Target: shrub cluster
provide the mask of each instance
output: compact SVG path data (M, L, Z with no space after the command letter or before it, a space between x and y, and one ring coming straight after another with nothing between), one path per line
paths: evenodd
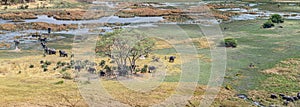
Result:
M278 23L276 24L280 23L284 23L284 21L283 17L278 14L275 14L271 15L271 16L267 22L263 23L262 27L265 28L271 28L275 26L274 23Z
M233 38L228 38L224 40L225 44L224 42L225 47L233 47L233 48L237 47L237 40Z

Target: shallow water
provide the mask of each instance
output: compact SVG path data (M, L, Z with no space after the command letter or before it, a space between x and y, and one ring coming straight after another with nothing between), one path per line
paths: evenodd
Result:
M225 8L221 9L217 9L220 11L224 11L237 12L248 12L248 10L241 8Z
M9 23L11 21L9 20L4 20L0 18L0 24Z
M54 17L49 17L46 15L39 15L37 19L29 19L23 20L26 22L13 22L10 20L4 20L0 19L0 24L7 23L21 23L40 22L44 22L54 24L80 24L78 25L85 24L105 23L131 23L135 24L142 23L156 23L165 20L161 17L142 17L124 18L120 18L116 16L104 17L98 19L92 20L79 20L75 21L67 20L59 20L52 18ZM3 42L7 42L12 44L15 37L18 36L26 36L37 32L40 34L47 33L47 30L36 30L28 29L30 30L14 31L0 31L4 33L5 34L0 34L0 41ZM59 31L53 32L54 34L58 33L67 34L77 35L84 34L104 34L107 32L112 32L114 28L110 27L101 27L93 28L92 30L96 31L91 31L91 29L87 28L81 27L82 28L66 31ZM22 38L20 39L21 43L32 43L38 41L33 39L27 38ZM134 25L126 26L127 28L134 27L144 26L145 27L150 25L139 24L141 25ZM104 28L105 32L100 32L99 30ZM3 49L5 48L0 48Z
M260 19L265 19L269 18L272 14L278 14L282 16L286 19L291 19L300 20L300 13L290 12L276 12L266 11L254 10L256 11L252 11L257 13L258 14L253 14L243 13L243 14L231 17L232 20L252 20L262 18ZM284 15L288 15L288 17L286 16ZM291 16L294 15L296 16Z
M0 41L8 43L13 44L13 40L14 41L16 36L25 36L19 39L21 43L36 43L37 41L38 40L34 37L28 36L28 35L36 33L42 34L46 34L49 32L46 30L38 30L28 29L30 30L14 31L1 31L5 34L1 34L0 37ZM112 32L114 27L102 27L104 26L93 28L86 28L81 26L79 29L75 29L66 31L53 31L52 34L70 34L75 35L92 34L98 35L100 34L104 34L108 32ZM131 28L148 27L157 27L157 25L149 23L145 23L147 24L133 24L125 26L118 26L116 27L125 28ZM105 30L105 32L100 32L101 29ZM0 49L5 49L1 47ZM50 40L52 39L50 38L49 38Z
M54 17L49 17L45 15L41 15L36 19L29 19L24 21L27 22L45 22L55 24L80 24L97 23L142 23L149 22L147 23L154 22L158 22L164 20L162 17L142 17L124 18L119 18L118 16L114 16L104 17L98 19L92 20L78 20L74 21L70 20L59 20L52 18Z
M255 3L250 3L249 6L252 7L259 5Z

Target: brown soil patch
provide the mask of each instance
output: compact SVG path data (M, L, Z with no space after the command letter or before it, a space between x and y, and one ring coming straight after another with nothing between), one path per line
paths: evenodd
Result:
M28 23L12 24L0 24L0 30L6 30L10 31L23 30L29 29L44 30L48 30L46 29L50 28L54 31L59 31L63 30L76 29L78 28L78 25L74 24L53 24L42 22L31 22L33 23Z
M10 44L3 42L0 43L0 48L6 47L4 48L10 48L12 46Z
M37 13L40 14L44 14L49 16L53 16L55 19L60 20L81 20L94 19L106 16L108 15L105 12L101 11L96 11L90 12L83 10L65 10L63 11L57 11L47 12Z
M200 17L202 18L211 18L213 17L217 19L223 19L221 20L227 21L229 20L231 16L238 15L241 13L231 12L223 11L225 12L215 10L218 8L221 8L220 6L218 7L218 5L209 4L206 6L198 6L190 8L185 11L185 13L202 14ZM198 17L200 16L196 16L188 16L191 17L193 19L199 19ZM229 7L227 6L222 6L225 7ZM194 18L192 17L196 17L195 18ZM229 6L230 8L230 5Z
M144 7L142 8L128 9L122 10L118 13L130 14L136 16L146 17L149 16L159 16L174 15L179 15L182 11L179 9L166 9L164 10L155 8L145 7Z
M148 17L161 16L165 19L167 19L164 21L179 22L183 22L188 19L190 18L184 14L183 10L179 9L162 9L154 7L150 4L144 3L122 3L118 5L117 8L121 8L121 10L115 14L117 16L126 18L127 17L135 17L133 16ZM157 2L156 4L158 4Z
M207 4L208 7L212 9L216 9L227 8L240 8L238 7L243 8L249 9L248 8L250 7L240 6L235 4L231 4L227 3L229 4Z
M0 24L0 29L2 30L6 30L10 31L18 29L17 28L17 26L13 24Z
M7 20L24 19L35 19L38 17L35 15L46 15L50 17L53 17L58 20L81 20L94 19L103 17L108 15L110 14L103 11L97 11L89 12L85 10L62 10L60 11L56 11L38 12L22 12L4 13L0 14L0 18Z
M6 13L0 14L0 18L7 20L20 19L36 19L37 18L33 13L29 12L17 12L13 13Z

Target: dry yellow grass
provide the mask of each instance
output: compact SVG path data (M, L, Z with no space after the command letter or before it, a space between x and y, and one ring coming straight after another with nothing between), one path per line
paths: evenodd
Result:
M272 74L281 74L290 75L295 74L295 75L300 73L299 68L300 70L300 60L296 58L292 59L290 59L283 61L281 61L278 65L277 63L276 67L262 71L262 72Z
M81 97L77 88L77 85L73 82L69 80L64 80L56 78L38 77L23 76L19 76L15 75L16 76L12 76L0 77L0 98L1 96L0 102L1 106L5 107L12 106L25 106L23 105L32 106L70 106L76 103L76 106L87 106L83 99ZM54 84L59 81L64 81L64 83L62 84ZM70 102L66 101L70 99Z
M0 97L4 97L0 101L1 106L19 106L23 105L28 106L70 106L71 104L64 99L69 99L73 103L78 102L75 106L88 106L80 94L76 82L59 78L61 74L58 72L61 70L53 70L56 66L56 62L70 62L71 58L64 58L57 55L48 55L44 58L41 54L35 56L27 56L15 58L0 59L0 64L5 66L0 66ZM113 80L102 80L101 83L106 90L118 101L134 106L148 106L159 103L163 101L175 92L178 82L162 82L158 87L151 91L147 92L137 92L126 87L117 81ZM141 68L145 65L163 65L167 75L180 74L181 72L181 64L187 63L190 61L182 58L179 54L168 54L164 55L158 54L150 54L148 58L144 59L139 59L137 65ZM205 86L198 86L191 101L195 105L199 105L198 100L200 100L205 90ZM94 62L98 63L104 59L109 66L113 66L113 64L109 64L110 59L107 57L88 57ZM229 97L233 95L234 91L223 90L221 95L218 96L218 102L225 97ZM48 71L43 73L40 62L42 60L51 62L52 64L48 66ZM202 60L210 61L211 60L204 55L190 55L190 58L198 58ZM167 44L163 41L158 41L162 43L156 47L158 48L163 49L169 48L169 44ZM193 39L189 40L177 41L177 44L186 42L205 41L204 39ZM87 51L94 51L90 48L86 47L80 47L85 49L76 50L77 53L83 53ZM168 63L168 56L176 56L176 59L174 63ZM146 73L141 77L134 78L142 80L152 76ZM153 62L151 58L155 56L160 58L160 62ZM54 84L59 81L65 81L61 84ZM104 68L96 66L97 71ZM30 64L35 66L33 68L29 68ZM67 70L67 72L73 73L73 70ZM74 44L79 46L81 44ZM68 51L66 52L70 53L72 52Z
M194 43L195 47L202 49L207 49L215 46L215 43L213 41L209 41L207 38L203 37L199 38L196 38L183 40L177 41L169 41L173 43L171 44L165 41L157 39L156 41L157 41L155 45L154 49L160 49L173 48L172 44L176 45L177 44L193 43Z
M149 92L137 92L133 90L131 90L125 87L121 84L116 81L104 81L102 84L107 91L115 98L123 103L130 104L128 105L135 106L148 106L162 102L171 95L174 94L176 87L177 83L173 82L174 83L166 82L161 83L161 85L155 89Z
M4 98L0 100L0 103L4 106L19 106L23 105L30 106L70 106L71 104L64 99L66 98L74 103L77 102L75 106L88 106L85 102L78 91L76 83L70 80L65 80L58 78L54 77L55 71L42 72L39 66L36 68L28 68L29 64L34 64L39 65L40 59L50 61L54 64L58 61L68 61L68 58L56 58L59 56L49 56L45 57L39 56L30 56L26 57L11 59L1 59L0 63L8 66L2 68L5 71L11 71L6 75L0 77L0 92L1 92L0 96ZM106 90L118 101L133 106L148 106L159 103L163 101L171 95L174 94L174 90L178 84L177 82L162 82L159 87L149 92L138 92L129 89L117 81L111 80L102 80L101 83ZM205 90L205 86L198 86L191 101L194 105L198 105L197 101L201 100L201 97ZM225 97L229 97L233 95L233 92L224 90L222 92L218 97L218 101ZM161 61L167 64L170 68L174 69L172 71L180 72L180 68L173 68L171 67L181 63L180 61L173 63L168 63L168 61ZM142 63L146 63L151 61L151 58L139 61ZM95 61L97 62L101 60L107 60L107 58L96 58ZM62 84L54 84L57 82L62 80L65 82ZM22 70L22 74L18 74L18 70ZM164 57L158 55L156 57Z

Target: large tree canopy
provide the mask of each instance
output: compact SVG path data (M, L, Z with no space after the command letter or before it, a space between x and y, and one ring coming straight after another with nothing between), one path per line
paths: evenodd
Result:
M274 23L283 23L284 21L283 17L278 14L275 14L271 15L270 19L268 20L270 20Z
M107 55L113 59L117 65L118 71L120 75L124 75L128 74L128 71L132 71L131 72L135 71L136 62L139 58L140 56L149 54L152 50L155 43L154 39L150 38L148 38L142 33L136 30L130 30L132 31L124 30L116 30L116 31L109 33L106 34L100 37L99 41L97 43L96 52L102 54Z

